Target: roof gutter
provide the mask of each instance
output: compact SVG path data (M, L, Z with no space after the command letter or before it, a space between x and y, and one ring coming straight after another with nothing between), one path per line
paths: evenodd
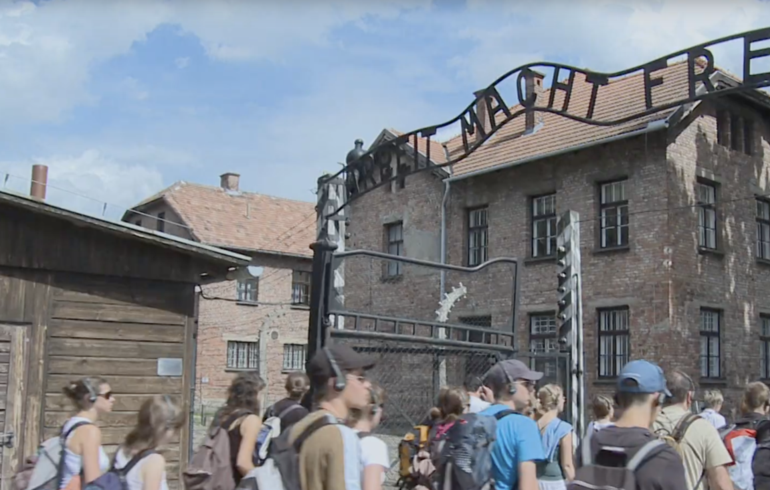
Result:
M582 144L551 152L513 161L492 167L478 170L445 179L445 182L454 182L487 174L514 167L520 165L553 157L598 146L620 140L622 140L668 128L669 126L669 117L650 122L644 128L619 135Z

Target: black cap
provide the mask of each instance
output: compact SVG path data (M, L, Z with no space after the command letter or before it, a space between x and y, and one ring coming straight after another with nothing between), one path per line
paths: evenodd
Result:
M334 370L328 356L327 351L328 351L342 373L346 373L361 370L365 371L374 367L375 363L373 359L356 351L347 345L343 344L333 344L317 351L309 362L308 366L307 373L313 382L323 384L329 379L336 377Z

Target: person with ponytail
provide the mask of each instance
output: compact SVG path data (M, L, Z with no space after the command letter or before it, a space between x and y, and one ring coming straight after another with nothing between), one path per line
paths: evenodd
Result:
M387 445L383 440L371 434L377 427L381 421L385 399L384 389L373 384L370 390L370 403L362 409L354 408L350 409L347 421L348 426L352 428L359 434L361 450L361 460L363 468L362 483L362 490L382 490L386 472L390 466Z
M59 489L78 490L87 483L94 481L109 468L109 459L101 444L101 432L96 423L100 415L111 412L114 401L110 386L104 379L96 377L90 377L78 380L65 387L63 391L76 410L76 414L66 421L62 429L62 434L66 435L64 456L61 465L61 475Z
M301 403L309 388L310 383L307 375L303 372L292 372L287 377L285 385L285 389L287 393L287 397L268 407L263 417L263 423L272 417L276 416L280 418L281 424L281 433L308 415L308 411Z
M180 408L172 402L168 395L157 395L148 399L142 404L137 419L137 424L127 436L115 456L114 465L116 469L126 468L128 464L133 464L126 475L127 490L169 490L166 478L166 462L164 456L154 451L164 446L176 435L182 426L184 421Z
M547 384L538 390L537 396L539 404L537 408L536 417L538 427L540 431L545 456L545 460L539 461L536 465L539 490L565 490L567 482L573 480L575 475L575 468L573 450L573 429L571 425L559 418L559 414L564 410L565 398L562 388L554 384Z

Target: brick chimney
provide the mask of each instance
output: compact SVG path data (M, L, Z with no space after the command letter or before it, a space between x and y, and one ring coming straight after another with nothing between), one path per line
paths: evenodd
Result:
M39 200L44 201L46 196L47 180L48 167L44 165L39 165L37 164L32 166L32 174L30 192L31 197Z
M224 190L229 191L239 191L239 181L240 175L236 173L229 172L223 174L220 176L221 182L221 186Z
M543 83L544 79L544 74L541 73L534 70L530 70L532 76L525 76L525 97L528 99L534 94L539 97L544 91ZM535 111L529 111L525 113L525 132L529 133L534 130L535 122ZM535 99L535 103L537 103L537 99Z

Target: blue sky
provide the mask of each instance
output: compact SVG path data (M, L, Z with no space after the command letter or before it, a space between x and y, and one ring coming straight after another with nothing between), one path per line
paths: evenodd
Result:
M217 185L221 172L240 172L242 189L313 202L316 178L324 171L336 171L357 137L369 144L384 126L406 131L452 118L472 100L472 93L521 63L542 60L563 62L597 70L619 70L716 37L770 25L770 3L758 0L716 1L574 1L506 2L491 0L415 0L251 1L47 0L28 2L0 0L0 175L10 173L4 186L26 191L32 163L48 164L50 184L94 199L49 190L51 200L86 212L101 213L107 201L107 215L120 216L122 209L178 180ZM726 50L716 63L740 73L737 51Z

